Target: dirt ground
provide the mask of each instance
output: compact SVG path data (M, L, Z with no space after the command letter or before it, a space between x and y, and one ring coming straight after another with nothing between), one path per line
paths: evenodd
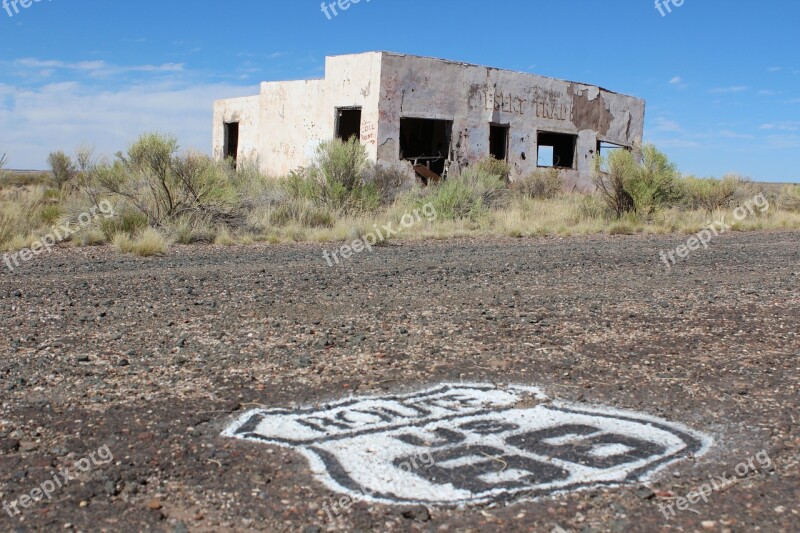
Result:
M322 259L323 246L176 247L164 258L142 259L121 256L109 248L60 249L0 275L0 501L10 504L106 446L114 459L96 464L15 515L0 513L0 530L151 531L621 531L797 531L800 520L800 441L799 416L800 233L773 232L723 235L668 271L658 254L686 242L686 235L398 243L361 254L332 269ZM293 449L226 438L219 434L237 416L254 407L299 408L355 395L411 392L445 382L537 385L556 399L644 412L709 434L715 441L708 453L671 464L645 483L462 508L357 503L331 520L322 504L340 498L313 476L304 457ZM666 520L658 505L686 495L713 476L732 476L737 465L762 452L772 463Z

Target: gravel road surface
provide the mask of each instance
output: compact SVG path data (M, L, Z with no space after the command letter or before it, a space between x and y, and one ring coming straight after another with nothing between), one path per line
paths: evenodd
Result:
M0 275L0 499L6 508L0 515L0 530L151 531L698 531L797 531L800 523L800 338L800 233L769 232L725 235L668 270L658 255L687 241L685 236L401 242L363 253L332 269L324 262L322 245L173 248L166 257L146 259L121 256L108 247L58 250ZM549 495L534 500L514 499L465 506L391 505L361 501L328 511L343 496L322 483L298 449L221 436L230 423L251 409L319 407L346 397L411 393L444 383L471 383L537 386L550 397L588 407L603 406L641 413L683 425L714 439L708 451L671 463L644 481ZM667 519L661 509L720 477L736 480ZM749 461L752 468L739 477L736 467Z

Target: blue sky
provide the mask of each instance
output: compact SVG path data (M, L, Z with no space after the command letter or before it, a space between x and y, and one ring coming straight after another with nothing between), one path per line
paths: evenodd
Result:
M498 1L456 0L363 0L328 20L317 0L131 1L87 0L42 0L11 14L0 10L0 150L8 154L11 168L43 168L47 153L58 148L71 152L81 144L94 145L98 154L112 154L146 131L172 132L184 147L210 152L212 100L257 93L259 81L322 77L325 55L385 50L465 61L594 84L647 99L646 141L654 142L687 173L711 177L736 172L763 181L800 181L800 171L793 157L800 151L800 3L795 0L687 0L662 15L651 0L520 0Z

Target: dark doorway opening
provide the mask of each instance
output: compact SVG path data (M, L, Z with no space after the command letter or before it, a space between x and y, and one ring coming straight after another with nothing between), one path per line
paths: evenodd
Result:
M439 176L443 176L449 155L452 130L452 121L430 119L408 118L401 118L400 125L400 158L414 163L423 165Z
M492 124L490 127L490 155L496 159L502 161L506 161L507 157L509 133L509 126L505 125L498 125Z
M225 134L224 137L224 159L232 159L235 166L238 156L239 134L239 122L224 123Z
M361 108L337 108L336 137L344 141L348 141L354 137L359 141L361 137L361 124L362 112Z
M539 132L537 140L538 150L538 166L543 167L566 168L575 168L577 137L576 135L565 134L552 132Z

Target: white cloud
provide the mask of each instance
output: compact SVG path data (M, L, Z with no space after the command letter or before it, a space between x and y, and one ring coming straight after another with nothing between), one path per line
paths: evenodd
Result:
M760 126L760 129L765 130L790 131L800 131L800 122L794 121L788 121L784 122L766 123Z
M672 132L678 132L682 131L681 126L676 122L672 120L666 119L662 117L655 118L655 131Z
M775 134L767 137L767 143L771 148L784 149L791 149L800 148L800 135L794 134Z
M683 80L682 79L680 76L676 76L672 78L669 83L673 85L676 85L682 83Z
M83 70L93 70L103 68L107 65L104 61L83 61L72 63L55 60L40 60L33 58L23 58L10 62L13 66L37 69L38 68L60 69Z
M727 93L739 93L747 91L749 89L745 86L739 85L735 86L716 88L710 89L709 92L712 93L722 94Z
M171 81L142 83L115 90L87 86L77 82L52 83L34 89L0 84L0 151L8 154L10 168L43 168L48 152L61 149L69 152L82 143L94 144L97 154L113 155L117 150L123 150L144 131L159 131L176 135L182 147L210 152L212 120L212 104L215 99L258 94L258 86L247 87L222 83L192 83Z
M734 139L754 139L754 136L750 134L743 134L735 132L734 131L725 129L718 132L718 136L725 138Z
M90 61L68 62L56 60L41 60L33 58L23 58L8 62L2 62L5 64L24 69L43 69L56 70L54 69L85 71L93 75L100 73L104 75L116 74L130 72L147 72L151 73L164 72L184 72L184 64L168 63L160 65L144 65L122 66L110 65L104 61Z
M664 139L656 139L648 138L646 142L655 144L658 148L686 148L691 149L702 148L703 145L695 141L682 138Z

